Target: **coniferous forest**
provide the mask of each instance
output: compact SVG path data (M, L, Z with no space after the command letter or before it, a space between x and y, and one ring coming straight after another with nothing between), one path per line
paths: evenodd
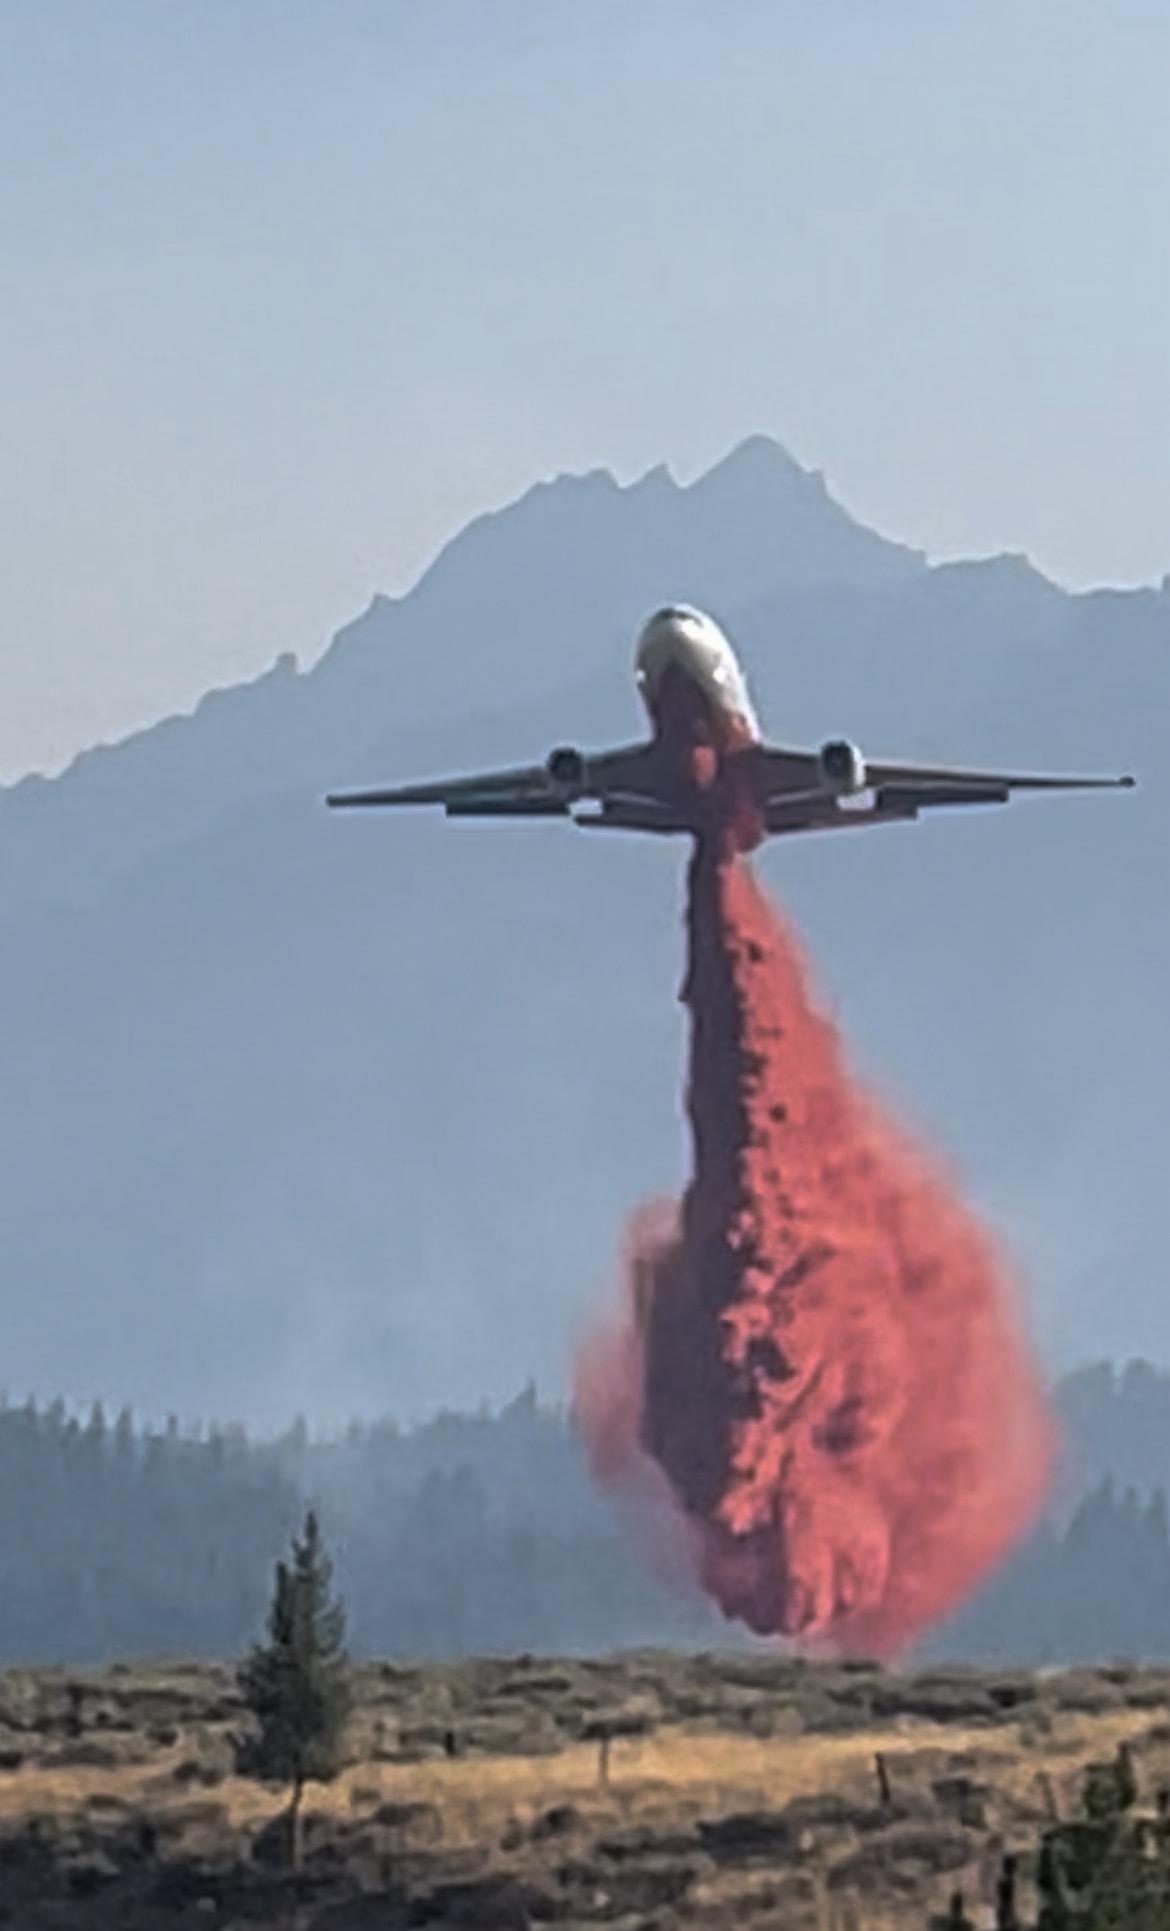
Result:
M317 1508L336 1562L354 1653L426 1658L495 1651L583 1652L641 1646L729 1647L746 1640L686 1587L648 1564L636 1528L594 1490L568 1419L528 1389L502 1411L444 1415L409 1430L383 1420L319 1440L300 1421L275 1439L252 1440L241 1427L138 1426L130 1414L11 1402L0 1408L0 1662L97 1662L121 1656L238 1654L262 1623L274 1559L310 1503ZM1051 1510L1029 1543L930 1646L930 1654L978 1662L1170 1657L1170 1533L1164 1487L1170 1485L1170 1376L1137 1362L1120 1372L1100 1365L1067 1378L1056 1391L1065 1433L1064 1467Z

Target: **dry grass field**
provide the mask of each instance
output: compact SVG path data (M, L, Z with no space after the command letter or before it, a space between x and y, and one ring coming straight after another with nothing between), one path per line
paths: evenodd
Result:
M228 1667L118 1666L103 1673L13 1672L0 1679L0 1922L27 1931L51 1927L294 1926L303 1931L390 1931L399 1926L611 1926L628 1931L729 1924L745 1931L872 1931L929 1924L959 1886L979 1922L1005 1849L1030 1850L1046 1820L1075 1806L1084 1765L1131 1741L1145 1796L1170 1779L1170 1672L1124 1668L1035 1676L951 1670L904 1676L771 1658L645 1655L590 1660L497 1659L431 1669L372 1664L359 1671L350 1767L307 1799L304 1869L294 1882L279 1863L279 1795L234 1776L232 1740L244 1721Z

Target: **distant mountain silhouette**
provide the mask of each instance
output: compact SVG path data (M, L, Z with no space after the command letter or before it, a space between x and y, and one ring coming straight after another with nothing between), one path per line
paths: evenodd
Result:
M1170 824L1159 772L1170 687L1170 598L1158 591L1068 596L1015 557L928 568L921 557L860 527L777 446L754 438L687 489L659 469L625 489L603 473L544 484L457 535L408 597L375 600L308 675L285 662L252 685L210 695L195 713L0 794L1 1204L5 1257L5 1380L15 1398L30 1388L271 1422L299 1407L322 1419L502 1396L527 1372L555 1389L575 1335L610 1282L624 1213L646 1192L677 1185L682 1174L679 849L650 841L592 840L565 827L456 827L425 819L330 819L319 803L326 786L541 756L553 742L622 739L641 728L629 678L633 631L668 596L709 605L733 631L773 735L814 741L842 730L890 754L1139 770L1145 785L1133 796L1024 802L1003 813L771 848L764 871L802 924L860 1061L948 1150L1024 1256L1046 1345L1062 1363L1093 1352L1170 1354L1165 1291L1170 1212L1164 1186L1170 912L1163 881Z
M692 581L716 607L729 608L781 588L843 583L870 588L923 570L922 557L863 528L832 500L820 475L803 470L779 445L756 436L686 489L662 466L624 489L604 470L537 485L506 509L477 518L451 540L411 594L400 601L376 595L366 613L341 631L323 661L301 678L290 655L253 683L209 693L190 717L173 718L118 745L87 752L59 779L31 778L0 793L0 919L32 905L86 896L143 856L209 825L242 802L308 784L322 785L388 729L431 725L448 718L465 724L479 709L522 712L527 701L566 694L602 666L618 671L606 693L619 717L628 695L629 634L664 587Z

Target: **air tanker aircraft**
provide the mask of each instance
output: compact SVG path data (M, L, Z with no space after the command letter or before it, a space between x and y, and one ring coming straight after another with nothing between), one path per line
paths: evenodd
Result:
M773 835L912 821L926 808L1005 803L1016 790L1056 790L1132 786L1134 778L1027 775L870 761L850 741L828 741L817 750L785 748L764 741L740 664L727 637L710 617L684 604L659 609L642 628L637 644L634 675L653 728L648 741L593 753L562 745L541 764L427 783L335 794L326 800L333 807L439 806L452 818L568 818L581 828L729 837L744 850Z

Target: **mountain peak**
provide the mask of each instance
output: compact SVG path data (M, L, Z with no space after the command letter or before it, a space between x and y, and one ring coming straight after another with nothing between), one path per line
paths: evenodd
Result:
M807 471L781 443L762 433L754 433L743 439L698 478L691 487L703 489L714 484L733 482L745 488L761 488L780 479L790 484L797 477L824 490L823 478L817 472Z
M697 515L730 533L738 531L738 548L772 569L775 582L867 584L904 577L926 568L921 552L886 538L859 522L829 489L823 472L803 466L785 446L765 434L753 434L741 441L690 485L686 493Z
M782 586L800 583L868 584L902 578L926 567L922 554L867 529L831 494L820 471L807 469L780 443L762 433L744 438L686 487L680 485L664 462L623 487L606 468L563 474L536 484L510 505L477 518L445 547L420 587L427 598L464 590L471 575L527 602L541 595L550 609L566 593L599 600L599 573L607 575L628 623L630 610L657 602L681 580L690 583L693 599L720 607L752 601Z
M679 487L666 462L658 462L628 486L630 491L662 492L675 492Z

